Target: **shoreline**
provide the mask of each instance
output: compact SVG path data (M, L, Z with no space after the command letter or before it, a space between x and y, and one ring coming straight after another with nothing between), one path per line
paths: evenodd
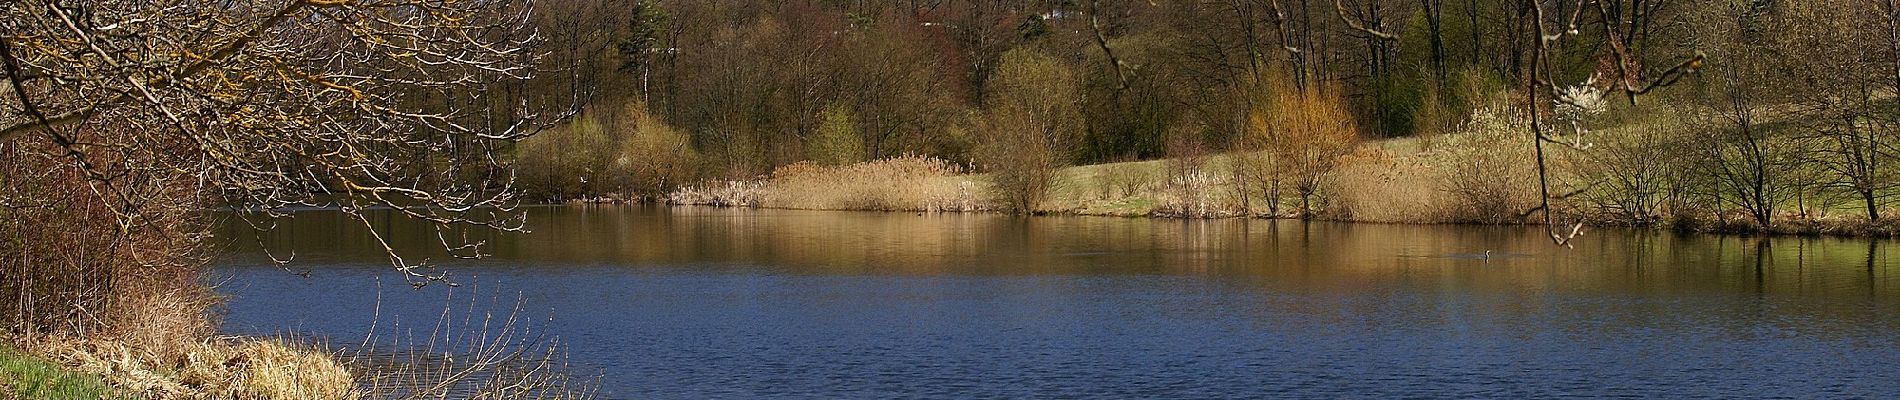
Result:
M1013 213L991 209L957 210L919 210L812 208L674 203L659 201L616 201L578 201L523 204L531 207L604 206L632 206L803 211L899 214L978 214L1047 217L1082 217L1190 221L1245 220L1424 226L1519 227L1539 227L1537 223L1425 222L1386 221L1327 218L1268 217L1264 214L1213 216L1179 216L1136 213L1096 212L1084 210L1041 210L1029 213ZM1857 239L1900 239L1900 221L1884 219L1875 225L1864 221L1839 220L1785 221L1768 230L1759 229L1747 221L1733 219L1725 223L1714 221L1660 221L1645 225L1602 223L1584 223L1585 228L1608 228L1687 235L1787 237L1816 237Z

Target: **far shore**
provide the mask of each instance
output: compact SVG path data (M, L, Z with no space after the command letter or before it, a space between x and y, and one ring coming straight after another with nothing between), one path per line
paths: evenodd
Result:
M644 198L619 194L545 203L549 205L639 203L683 206L828 211L858 211L904 213L982 213L1168 219L1268 219L1393 224L1515 226L1540 224L1530 186L1504 191L1508 209L1483 215L1440 186L1443 175L1428 168L1397 168L1393 166L1426 164L1444 155L1428 151L1419 139L1368 142L1328 180L1333 196L1316 196L1313 212L1302 219L1298 198L1283 194L1274 208L1265 191L1254 187L1243 195L1230 172L1232 155L1206 156L1192 163L1170 159L1065 167L1058 172L1059 183L1037 210L1019 214L997 207L986 198L986 176L938 166L939 161L910 157L833 167L808 167L751 180L714 182L679 188L666 197ZM1663 230L1681 233L1900 238L1900 220L1889 218L1874 223L1846 208L1791 209L1765 230L1742 214L1687 209L1647 221L1618 220L1615 215L1583 212L1589 206L1576 198L1552 203L1589 226Z

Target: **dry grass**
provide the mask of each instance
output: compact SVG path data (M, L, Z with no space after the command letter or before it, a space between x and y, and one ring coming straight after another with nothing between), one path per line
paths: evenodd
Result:
M277 399L351 399L359 396L349 371L329 356L310 349L300 349L284 343L253 339L238 341L236 345L224 344L201 345L183 364L179 375L182 382L189 386L197 387L199 393L224 398Z
M387 335L375 337L376 326L358 347L342 356L365 394L371 398L420 399L592 399L599 383L570 375L563 351L551 338L537 335L521 314L521 302L517 298L512 309L503 316L485 310L505 305L496 297L482 298L471 295L459 310L456 298L452 292L442 312L425 337ZM386 328L408 333L400 325Z
M1315 200L1315 214L1322 219L1392 223L1447 223L1470 222L1508 223L1536 200L1523 171L1505 163L1505 151L1517 142L1495 140L1489 135L1448 134L1426 142L1407 140L1367 143L1340 159L1338 168L1325 175ZM833 167L802 163L781 167L770 178L752 182L726 182L675 191L671 197L674 204L827 210L896 211L991 211L997 208L982 200L983 174L964 174L949 163L926 158L908 157ZM1057 185L1039 212L1107 216L1179 218L1226 218L1265 215L1270 201L1261 182L1242 182L1234 172L1242 158L1234 153L1197 157L1195 161L1165 160L1104 164L1064 168L1057 173ZM1293 188L1283 188L1281 203L1292 202L1292 207L1281 207L1282 217L1292 216L1298 206ZM1481 208L1468 204L1494 198ZM1269 157L1263 153L1248 153L1249 157Z
M681 205L701 205L721 207L762 207L765 187L764 182L750 181L716 181L697 186L686 186L676 189L667 196L667 203Z
M1439 183L1443 180L1441 171L1423 158L1411 156L1395 156L1381 149L1363 149L1344 160L1342 167L1327 180L1327 193L1334 193L1325 216L1330 219L1388 223L1441 223L1451 220L1452 199Z
M330 356L313 348L264 339L221 338L161 349L139 348L120 342L91 339L44 338L37 342L23 345L31 352L46 355L50 360L71 370L103 377L107 383L121 391L141 398L158 399L353 399L362 397L347 369Z
M1522 115L1494 108L1479 111L1459 130L1426 138L1404 138L1361 144L1320 180L1314 209L1317 218L1344 221L1433 224L1445 223L1518 224L1537 222L1540 197L1528 129ZM1694 194L1695 160L1679 154L1685 144L1667 140L1693 129L1652 116L1643 116L1591 134L1592 148L1580 151L1552 144L1550 151L1552 205L1560 220L1586 220L1593 224L1645 224L1685 231L1760 232L1764 229ZM1070 167L1057 171L1055 188L1037 212L1128 217L1217 218L1248 216L1288 218L1292 213L1264 214L1272 201L1258 179L1245 179L1244 164L1251 157L1271 157L1264 152L1199 155L1178 159L1129 162ZM787 167L769 181L724 191L748 193L684 196L704 199L761 198L726 205L834 210L970 211L994 209L980 204L943 205L942 197L968 199L972 182L985 182L983 175L959 175L948 169L909 174L890 172L904 167L871 163L835 168ZM1858 236L1900 236L1900 218L1866 222L1859 210L1843 209L1818 195L1799 212L1783 212L1765 233ZM1673 152L1616 155L1626 135L1649 135L1641 145ZM1298 200L1283 183L1281 204ZM1620 184L1603 184L1605 174L1627 178ZM1603 167L1618 162L1627 169L1606 171ZM1629 191L1637 187L1650 191L1634 197ZM1612 213L1605 209L1642 211ZM689 203L719 204L721 200Z
M681 204L823 210L916 211L921 212L970 211L989 209L988 204L980 199L982 189L953 163L928 157L902 156L889 159L831 167L802 162L781 167L763 182L727 182L703 188L688 188L676 191L670 197L673 203Z

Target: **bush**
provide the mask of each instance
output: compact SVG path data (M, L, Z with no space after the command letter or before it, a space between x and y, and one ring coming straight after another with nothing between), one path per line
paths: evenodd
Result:
M1056 184L1056 171L1065 165L1058 161L1059 156L1054 149L1037 145L1011 146L1000 143L994 143L984 148L978 155L988 169L993 198L1009 211L1026 213L1036 211L1046 199Z
M1339 166L1340 158L1353 150L1358 140L1357 125L1338 97L1339 89L1312 87L1302 90L1294 90L1283 84L1269 89L1268 99L1250 115L1253 134L1260 137L1271 160L1273 179L1288 185L1301 198L1301 214L1303 218L1313 216L1312 200L1321 188L1322 179Z
M680 185L698 178L702 157L692 146L688 135L665 124L636 101L618 109L597 110L572 122L521 141L516 149L517 182L527 195L554 202L614 194L627 193L637 198L652 199L665 195Z
M977 151L978 160L990 173L993 194L1002 205L1015 212L1033 212L1041 205L1056 183L1056 172L1073 156L1067 152L1079 138L1082 123L1077 103L1077 81L1073 72L1058 60L1029 49L1015 49L1005 54L989 85L995 88L985 102L985 110L975 123L984 138Z
M558 202L596 193L601 183L610 176L608 169L615 157L613 149L617 148L610 134L611 119L599 116L584 116L568 124L538 134L518 142L516 160L517 182L525 194L542 200Z
M106 174L124 174L104 193L83 173L73 166L61 148L38 136L28 136L0 145L0 215L0 334L0 338L71 335L115 339L157 351L204 337L212 331L207 311L214 300L200 273L207 258L201 245L210 226L201 211L211 206L187 177L184 182L128 171L118 162L94 164ZM136 210L114 204L126 198L136 199ZM137 213L137 222L122 224L125 213ZM99 140L83 131L79 140Z
M644 200L660 199L687 182L697 179L702 163L700 154L692 147L690 137L685 133L665 124L645 111L643 107L634 106L627 108L621 120L632 128L631 136L621 145L619 156L615 159L616 172L621 184L634 196Z
M1685 172L1692 166L1684 161L1693 157L1682 128L1675 124L1657 121L1637 124L1599 132L1594 142L1595 146L1573 169L1586 181L1598 183L1583 195L1583 201L1593 212L1592 219L1604 222L1644 226L1661 222L1682 200L1687 182Z
M809 160L823 166L837 166L860 162L864 157L863 141L848 109L837 104L826 106L822 114L822 120L817 130L806 144L806 152Z
M1453 221L1495 224L1518 222L1521 215L1540 204L1532 144L1528 140L1528 121L1520 114L1497 108L1487 108L1476 113L1460 132L1436 138L1430 144L1429 155L1443 180L1441 189L1451 195Z

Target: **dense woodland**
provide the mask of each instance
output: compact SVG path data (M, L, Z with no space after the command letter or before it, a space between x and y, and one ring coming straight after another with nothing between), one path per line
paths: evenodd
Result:
M939 158L982 173L1024 163L1001 153L1042 152L1045 165L1075 165L1262 149L1303 140L1260 116L1288 113L1285 91L1343 108L1351 140L1430 137L1470 130L1474 113L1489 110L1531 120L1522 134L1497 139L1536 145L1537 171L1576 169L1556 158L1696 160L1696 165L1614 165L1617 179L1552 182L1543 197L1565 199L1586 187L1641 192L1619 205L1632 221L1648 221L1677 198L1707 198L1710 208L1751 214L1764 225L1809 193L1828 192L1846 207L1877 216L1892 194L1896 110L1890 100L1900 84L1900 12L1887 0L1769 1L1694 0L1568 1L1351 0L1119 1L820 1L742 2L582 0L541 3L537 20L552 71L522 86L520 94L586 104L575 120L589 129L560 129L522 145L523 186L555 199L629 188L654 194L702 179L748 179L803 160L831 166L910 154ZM1591 130L1664 124L1677 127L1638 150L1616 137L1589 138Z

